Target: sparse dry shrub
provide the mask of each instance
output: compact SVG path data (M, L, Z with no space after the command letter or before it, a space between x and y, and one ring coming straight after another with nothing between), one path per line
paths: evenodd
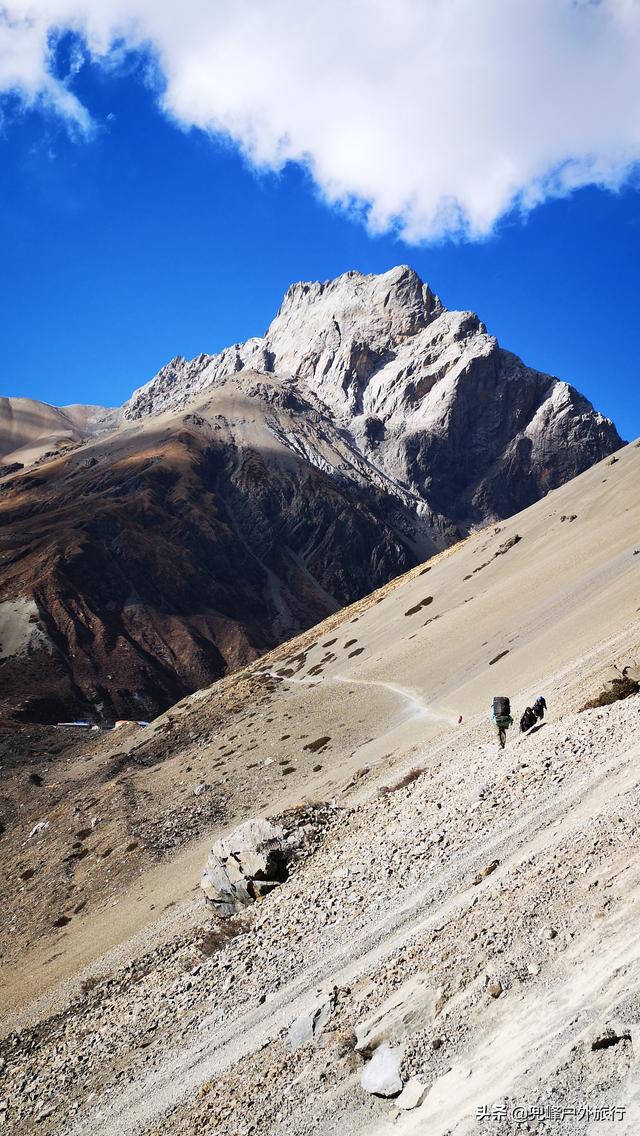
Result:
M355 1047L357 1043L357 1037L355 1031L351 1028L343 1028L336 1031L335 1038L338 1056L344 1056L355 1051Z
M209 957L221 950L234 938L244 933L246 929L241 920L236 916L232 916L223 922L217 923L208 929L203 929L197 944L198 948L203 955Z
M415 767L402 776L398 781L391 784L382 786L378 789L381 795L388 795L404 788L419 778L425 771L424 767Z
M618 701L640 693L640 683L629 677L626 676L612 680L608 687L601 691L599 695L588 701L581 707L579 713L592 709L613 704Z

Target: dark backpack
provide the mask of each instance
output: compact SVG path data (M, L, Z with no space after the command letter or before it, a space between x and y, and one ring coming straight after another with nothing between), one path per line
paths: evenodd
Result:
M496 720L509 718L511 716L510 705L510 701L508 697L495 696L493 700L493 715Z

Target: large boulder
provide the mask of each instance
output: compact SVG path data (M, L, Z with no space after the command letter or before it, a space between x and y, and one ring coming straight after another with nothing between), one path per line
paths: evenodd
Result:
M282 829L263 818L255 818L245 822L230 834L213 845L200 883L206 897L219 916L230 916L265 895L286 878L286 861Z

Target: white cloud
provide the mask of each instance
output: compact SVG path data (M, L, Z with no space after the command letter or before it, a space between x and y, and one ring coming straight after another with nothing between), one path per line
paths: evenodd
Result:
M123 48L151 51L165 82L161 100L164 111L183 127L194 126L230 137L257 167L280 168L287 160L306 164L327 201L361 208L372 231L396 227L409 242L460 234L477 238L490 232L497 219L515 205L528 210L551 195L565 194L582 185L619 186L640 158L640 0L322 0L321 4L294 0L24 0L6 0L0 13L0 90L18 92L27 103L43 99L86 131L91 120L69 87L51 74L50 35L68 27L82 35L92 56L112 66Z

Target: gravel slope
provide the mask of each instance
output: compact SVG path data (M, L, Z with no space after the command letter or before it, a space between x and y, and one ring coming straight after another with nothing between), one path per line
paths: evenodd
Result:
M578 709L616 666L637 660L640 641L638 568L640 449L628 446L613 466L601 465L493 532L486 532L323 624L246 672L182 703L122 746L136 761L134 780L156 827L170 815L187 766L227 800L225 819L189 836L164 850L160 861L140 859L137 879L113 871L108 903L101 904L96 865L88 914L28 945L9 971L17 989L44 993L29 1005L22 995L4 1026L1 1077L6 1131L57 1134L226 1134L403 1133L638 1132L639 955L640 697L579 714ZM290 880L224 929L214 924L197 893L198 849L256 808L280 816L301 849ZM401 993L419 978L426 992L422 1020L403 1027L402 1077L419 1076L429 1091L418 1110L400 1114L393 1100L370 1096L359 1085L364 1059L354 1051L354 1031L394 993L415 1007L415 992ZM497 689L510 693L517 711L543 689L551 710L541 729L497 749L486 706ZM321 1037L290 1052L283 1041L288 1027L319 1003L330 1001L330 1016ZM539 1101L574 1113L516 1123L511 1106L534 1108ZM160 876L168 909L149 915L147 887ZM34 837L40 859L49 851L51 881L56 879L57 837ZM510 1099L505 1118L476 1120L476 1109ZM101 773L113 758L98 747L84 765ZM617 1105L626 1110L622 1120L595 1120L594 1109ZM111 902L130 913L114 932ZM30 882L19 895L26 919Z

